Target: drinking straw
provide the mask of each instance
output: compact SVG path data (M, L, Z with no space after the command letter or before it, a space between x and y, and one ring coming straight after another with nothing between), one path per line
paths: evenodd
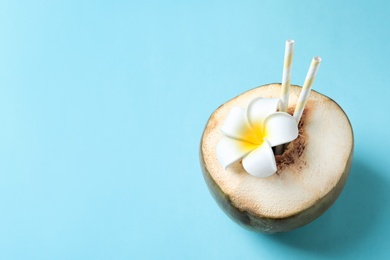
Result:
M287 112L289 98L290 90L291 75L292 69L292 65L294 50L294 40L287 40L285 46L284 64L283 71L282 82L280 103L279 104L279 110L283 112ZM283 144L276 147L275 146L275 151L276 155L280 155L283 153L284 149L284 145Z
M287 112L289 98L290 88L291 77L292 65L294 50L294 40L287 40L286 43L285 47L284 64L282 81L281 96L281 101L279 106L279 110L283 112Z
M298 124L302 115L304 109L307 101L314 81L321 62L321 58L317 56L313 58L309 69L301 92L297 102L293 116Z

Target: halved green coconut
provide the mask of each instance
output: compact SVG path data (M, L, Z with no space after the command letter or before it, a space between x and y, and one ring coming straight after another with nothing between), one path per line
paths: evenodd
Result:
M228 113L233 106L239 106L244 108L256 97L272 98L279 97L281 84L270 84L253 89L242 94L225 103L212 114L207 123L201 140L200 155L200 162L205 180L213 196L221 208L234 220L245 227L259 231L269 233L279 232L292 230L313 221L330 207L340 194L348 177L351 164L354 144L352 127L346 115L339 105L331 99L317 92L312 91L299 124L299 137L289 144L283 154L275 157L278 169L276 173L266 178L259 178L251 176L244 170L240 161L233 164L225 170L217 160L216 147L222 136L220 129ZM293 111L301 90L300 86L291 86L290 92L289 109L291 115Z

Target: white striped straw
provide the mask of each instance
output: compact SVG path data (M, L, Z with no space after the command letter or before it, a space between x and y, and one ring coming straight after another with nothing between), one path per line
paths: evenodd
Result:
M294 117L297 123L299 123L301 117L307 101L314 81L321 62L321 58L317 56L313 58L309 69L301 92L297 103L295 109L293 117Z
M281 101L279 106L279 110L283 112L287 112L289 98L290 88L291 76L292 68L292 64L294 52L294 40L288 40L286 41L285 50L284 60L283 75L282 80L281 97Z
M279 110L283 112L287 112L289 98L290 90L291 75L292 69L292 64L294 52L294 40L287 40L285 46L284 64L283 69L282 84L280 97ZM283 153L284 149L284 145L282 144L280 145L275 147L275 153L276 155L280 155Z

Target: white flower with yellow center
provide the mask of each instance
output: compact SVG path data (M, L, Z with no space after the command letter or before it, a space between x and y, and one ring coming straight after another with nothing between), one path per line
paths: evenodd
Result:
M246 110L240 107L233 107L230 111L221 129L221 131L224 135L218 144L216 149L218 161L225 169L230 165L242 159L242 164L245 170L250 174L257 177L267 177L275 173L277 169L275 158L272 147L287 143L297 138L298 134L298 129L296 121L291 115L283 112L276 112L279 103L279 99L271 98L255 98L248 106Z

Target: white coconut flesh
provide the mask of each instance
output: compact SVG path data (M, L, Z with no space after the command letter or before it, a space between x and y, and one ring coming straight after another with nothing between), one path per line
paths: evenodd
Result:
M353 132L349 121L342 109L332 100L312 90L301 120L299 137L290 144L282 156L276 156L278 172L266 178L257 178L250 175L244 170L240 161L233 164L225 170L217 160L216 147L222 136L220 129L228 113L233 106L238 106L246 108L250 101L257 97L274 98L280 96L280 84L271 84L248 91L229 101L216 110L211 116L206 126L201 143L201 150L205 167L210 176L223 193L228 196L232 204L241 211L249 212L258 217L279 219L293 216L311 207L323 199L338 184L346 170L353 148ZM291 86L289 104L289 113L293 112L301 90L299 86Z

